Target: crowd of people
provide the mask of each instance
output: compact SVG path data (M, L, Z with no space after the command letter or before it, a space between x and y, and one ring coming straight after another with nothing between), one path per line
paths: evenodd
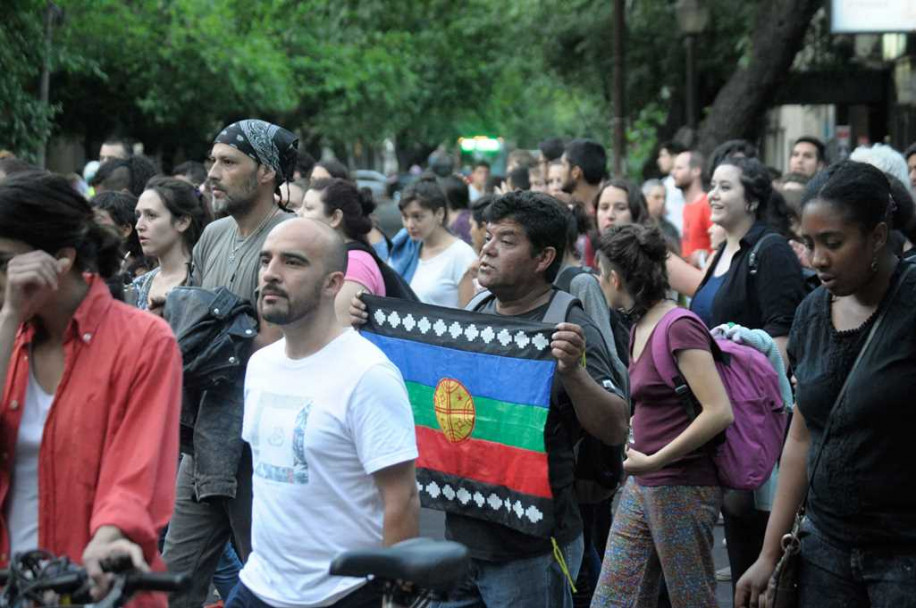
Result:
M167 599L170 606L200 608L215 589L226 607L378 606L381 591L359 579L329 575L330 560L345 550L392 545L419 535L418 448L409 392L397 367L358 331L368 317L364 294L533 321L543 321L559 291L576 298L550 338L557 371L544 433L555 519L549 539L458 513L446 513L445 536L469 548L469 574L437 607L716 606L716 581L731 581L735 607L771 606L771 581L789 532L800 538L799 606L916 606L916 484L907 446L916 418L916 273L910 272L916 236L916 143L903 154L877 143L829 165L822 141L806 136L794 142L785 174L764 165L750 141L726 141L708 156L672 141L659 146L656 177L641 184L607 176L607 152L596 140L547 138L536 153L513 151L503 180L482 160L461 175L442 154L399 195L403 230L386 235L374 216L377 201L333 158L317 162L299 150L296 135L278 125L251 118L228 125L215 136L207 162L187 161L166 174L123 139L108 139L82 175L54 175L13 157L0 158L0 445L0 568L37 547L84 563L99 597L107 590L106 558L126 554L137 568L188 572L192 585ZM765 482L752 490L725 487L716 466L715 447L738 415L718 368L722 332L737 340L762 340L778 376L788 417L781 458ZM714 528L722 521L729 567L717 571L713 562ZM594 470L612 471L613 483L594 484ZM164 605L167 598L146 594L135 605ZM658 353L671 360L679 375L667 378Z

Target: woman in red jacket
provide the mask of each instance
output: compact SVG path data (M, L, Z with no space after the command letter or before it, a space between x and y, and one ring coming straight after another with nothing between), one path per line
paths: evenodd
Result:
M0 313L0 378L4 379L0 416L0 567L5 566L16 553L41 548L82 563L95 581L97 594L104 592L107 582L99 564L103 558L126 553L138 569L163 567L157 548L158 533L170 517L174 496L181 382L181 357L170 328L163 320L114 300L103 279L119 270L117 237L95 223L91 206L60 177L36 172L11 177L0 184L0 281L4 296ZM165 605L164 598L145 598L152 605Z

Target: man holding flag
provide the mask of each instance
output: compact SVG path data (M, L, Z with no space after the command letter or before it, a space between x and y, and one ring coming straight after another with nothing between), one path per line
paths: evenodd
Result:
M365 335L382 348L404 375L414 412L420 453L417 476L423 505L446 510L446 536L469 547L472 558L470 577L439 608L501 607L550 608L572 606L572 585L581 564L583 549L582 526L574 490L575 444L583 429L609 445L623 445L628 433L629 407L613 382L607 349L600 333L579 305L570 307L565 321L552 328L541 323L557 293L551 284L562 262L568 218L558 202L543 193L511 192L497 199L487 211L487 241L481 252L479 282L494 296L479 308L491 316L368 298L369 309L355 301L351 313L366 325Z

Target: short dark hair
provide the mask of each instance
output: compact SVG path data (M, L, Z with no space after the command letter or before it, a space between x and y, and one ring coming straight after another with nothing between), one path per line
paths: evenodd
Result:
M563 139L556 137L552 137L544 140L538 144L538 148L541 154L546 161L549 162L560 159L565 149L565 145Z
M343 213L342 226L344 234L351 239L367 243L366 235L372 230L373 226L370 216L376 205L368 188L359 189L350 181L338 178L318 179L308 187L320 193L325 215L330 216L338 209Z
M609 265L620 274L627 291L634 301L634 305L630 312L638 318L645 314L654 304L665 299L670 288L667 273L666 263L669 251L666 239L657 227L637 224L628 224L613 227L601 236L599 243L599 258Z
M604 146L594 140L584 139L575 139L566 146L564 153L570 166L577 166L582 170L585 181L590 184L597 185L604 179L606 172L607 155Z
M811 136L801 136L793 144L793 149L800 143L807 143L812 145L816 148L817 154L817 160L820 162L825 162L825 144L818 138Z
M159 172L155 163L147 157L138 154L127 159L112 160L101 165L91 182L91 186L101 186L108 190L127 190L136 197L140 196L145 188L148 181Z
M529 167L525 166L519 166L509 172L507 179L511 181L513 186L517 189L524 190L530 190L530 186Z
M904 157L907 162L912 155L916 154L916 143L914 143L907 147L903 155Z
M546 193L528 191L513 191L496 198L490 205L485 214L485 222L491 223L507 220L515 221L521 226L531 244L532 256L538 255L549 247L555 248L556 257L546 271L544 277L546 282L552 283L556 276L563 262L569 223L568 213L561 203Z
M692 149L687 149L680 153L689 153L689 166L692 170L698 168L702 170L704 167L705 161L705 157L700 151Z
M675 156L683 152L687 151L687 147L679 142L672 140L667 141L663 142L659 145L659 151L663 150L667 150L670 155Z
M452 174L439 179L439 184L446 197L448 204L449 210L457 210L468 209L470 201L468 184L463 177Z
M187 177L194 186L199 186L207 179L207 172L202 162L190 160L175 166L171 175L175 176L182 175Z
M491 169L491 165L488 161L484 160L481 159L474 162L472 166L472 170L477 168L480 167L484 167L488 169L488 170Z
M304 150L300 149L297 156L296 169L300 172L301 176L300 179L308 179L316 163L316 161L311 154Z
M22 172L9 177L0 184L0 237L24 242L33 247L53 255L62 249L71 247L76 250L76 264L79 269L98 273L104 278L110 278L120 270L120 239L116 233L95 223L92 209L87 201L71 187L65 177L44 172Z
M833 165L815 175L808 184L801 205L802 210L814 200L823 200L842 210L850 221L858 225L864 234L871 231L881 222L887 222L889 229L906 226L906 215L913 215L912 198L908 201L902 198L905 189L892 188L889 178L880 170L870 164L847 160Z
M126 159L117 159L101 164L95 174L90 181L90 185L96 188L103 188L108 191L116 191L129 190L131 182L131 173Z
M594 205L596 210L600 198L606 188L613 187L625 192L627 196L628 207L632 218L633 223L643 224L647 222L649 218L649 213L645 197L641 189L636 184L624 179L612 179L603 183L595 199Z
M129 158L133 156L133 142L131 138L120 136L112 135L105 138L102 145L120 145L123 149L127 157Z
M41 171L40 168L24 160L14 157L9 157L7 158L0 159L0 172L6 176L9 176L17 173L28 172Z
M209 211L203 200L201 193L192 185L180 180L163 176L158 176L151 179L148 183L146 189L156 193L175 221L185 217L189 219L189 225L182 235L182 239L189 252L193 249L211 218Z
M435 176L430 173L425 173L420 176L418 180L406 187L403 192L398 204L399 209L403 211L407 206L416 201L421 207L434 212L439 209L443 209L447 218L448 206L445 194L439 185Z
M483 225L486 221L485 213L488 208L497 197L495 194L484 194L478 198L475 202L471 204L471 210L472 216L476 224L479 226Z
M748 141L743 139L733 139L725 142L719 145L715 148L710 156L708 174L710 177L717 166L726 158L732 156L741 156L749 158L758 158L758 151L755 145Z
M348 168L344 164L334 158L330 159L319 161L312 167L322 167L329 173L332 178L351 180Z

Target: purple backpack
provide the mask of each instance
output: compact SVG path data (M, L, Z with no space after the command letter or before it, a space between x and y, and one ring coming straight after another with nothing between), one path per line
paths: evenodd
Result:
M734 421L724 432L724 440L713 440L714 448L713 457L721 484L728 488L739 490L755 490L769 479L782 449L786 428L787 418L780 391L778 374L766 356L754 348L725 339L717 340L710 336L711 348L716 366L732 405ZM679 308L667 313L657 325L652 339L651 352L656 369L669 386L677 393L692 419L696 416L698 406L690 388L682 377L669 348L668 331L672 323L681 318L689 316L703 322L691 311Z

